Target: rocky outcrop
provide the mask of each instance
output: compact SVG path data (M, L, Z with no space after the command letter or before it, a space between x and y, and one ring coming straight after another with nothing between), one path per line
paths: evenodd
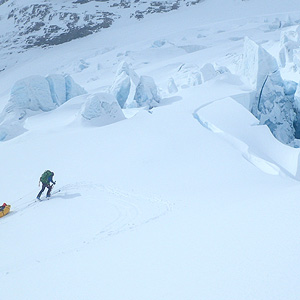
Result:
M126 0L115 0L111 1L105 0L78 0L60 1L56 0L52 1L48 0L40 1L26 1L0 0L1 9L0 14L0 40L2 51L0 51L0 56L2 59L14 52L21 52L26 49L38 46L49 46L61 44L79 38L84 37L101 30L110 27L115 21L123 16L139 19L144 18L146 14L165 13L186 6L197 4L205 0L196 0L192 1L180 0L155 1L143 0L136 0L132 1ZM130 13L121 14L123 10L130 10ZM0 71L4 68L0 65Z
M98 31L103 28L107 28L111 26L115 18L120 17L111 12L97 10L93 13L88 13L84 11L76 11L76 5L73 8L56 6L50 3L43 4L33 4L22 7L17 7L11 10L8 16L8 20L12 19L14 24L14 28L17 33L13 42L24 39L24 48L28 48L36 46L42 46L62 44L77 38L83 37Z
M170 11L179 9L182 6L189 6L197 4L203 1L204 0L185 1L179 0L175 0L177 1L151 1L149 6L142 10L136 10L133 14L132 12L131 17L133 17L137 19L141 19L145 17L145 15L149 14L162 13L170 12ZM136 0L135 3L144 3L144 1Z

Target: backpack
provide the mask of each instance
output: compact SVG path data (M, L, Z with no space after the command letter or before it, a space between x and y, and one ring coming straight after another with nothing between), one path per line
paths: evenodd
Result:
M52 174L53 173L49 170L47 170L41 175L40 180L40 182L44 183L42 184L47 184L49 183L48 179Z

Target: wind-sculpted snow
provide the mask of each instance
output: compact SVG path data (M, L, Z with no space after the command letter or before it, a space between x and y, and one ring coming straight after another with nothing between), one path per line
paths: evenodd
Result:
M94 126L101 126L116 122L125 119L125 117L118 103L114 97L110 94L106 93L98 93L93 95L88 96L84 105L83 106L81 113L83 123Z

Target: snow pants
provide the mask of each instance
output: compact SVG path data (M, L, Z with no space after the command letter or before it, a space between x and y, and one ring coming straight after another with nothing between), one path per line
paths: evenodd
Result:
M52 186L50 184L46 184L42 183L42 188L37 196L37 198L40 198L46 187L48 188L47 195L45 196L50 197L51 189L52 191Z

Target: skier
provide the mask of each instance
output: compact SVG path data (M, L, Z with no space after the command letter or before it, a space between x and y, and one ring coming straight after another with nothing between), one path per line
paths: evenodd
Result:
M56 181L53 181L54 172L50 171L51 170L47 170L41 175L40 180L41 183L42 181L42 188L37 196L37 199L40 200L40 198L46 187L48 188L48 190L46 196L48 199L50 196L50 195L53 185L57 184L56 183ZM50 183L53 183L51 186Z

